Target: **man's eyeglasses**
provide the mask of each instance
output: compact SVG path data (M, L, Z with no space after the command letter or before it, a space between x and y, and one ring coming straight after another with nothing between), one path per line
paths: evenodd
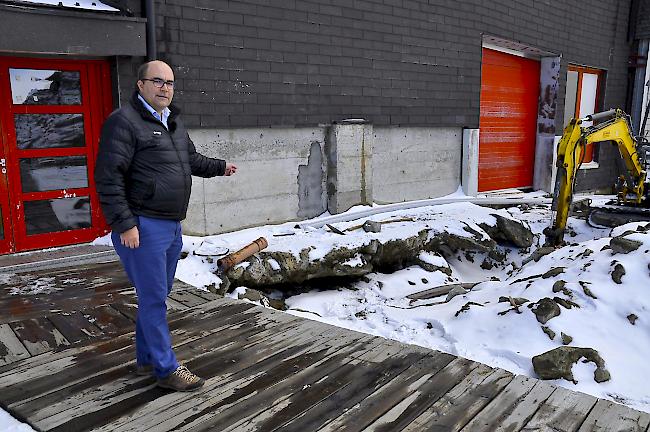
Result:
M148 79L144 78L146 79L140 79L143 81L151 81L156 88L163 88L164 85L167 85L170 89L174 89L175 82L173 81L166 81L162 79L158 78Z

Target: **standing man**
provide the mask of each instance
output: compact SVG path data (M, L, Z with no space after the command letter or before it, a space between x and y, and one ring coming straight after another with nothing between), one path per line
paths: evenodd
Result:
M166 298L171 290L182 245L180 221L185 218L191 190L191 175L206 177L235 174L237 167L222 160L209 158L198 153L178 115L179 111L172 103L174 91L174 75L170 66L160 60L143 64L138 71L137 89L128 104L112 113L103 126L95 171L95 181L103 212L112 229L112 242L129 278L136 288L138 307L136 326L136 372L141 375L156 374L158 386L179 391L195 391L203 385L203 380L178 363L171 346L171 338L166 317Z

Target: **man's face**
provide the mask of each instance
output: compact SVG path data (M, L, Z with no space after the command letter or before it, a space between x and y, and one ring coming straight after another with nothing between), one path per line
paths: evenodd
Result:
M139 92L146 101L159 113L171 104L173 97L174 89L167 84L163 85L161 89L154 85L153 79L159 79L165 81L174 81L174 75L172 69L165 63L161 61L154 61L149 66L144 80L138 80L137 84Z

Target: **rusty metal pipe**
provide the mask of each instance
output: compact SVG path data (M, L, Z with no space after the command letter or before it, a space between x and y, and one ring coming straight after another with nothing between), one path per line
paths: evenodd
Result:
M222 258L217 261L218 270L220 273L224 273L247 258L268 247L268 242L264 237L260 237L239 250L228 255Z

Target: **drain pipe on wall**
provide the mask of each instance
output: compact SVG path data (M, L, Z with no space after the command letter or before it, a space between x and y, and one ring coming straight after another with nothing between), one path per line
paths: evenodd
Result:
M146 24L146 37L147 61L157 60L156 30L154 0L145 0L145 18L147 19Z

